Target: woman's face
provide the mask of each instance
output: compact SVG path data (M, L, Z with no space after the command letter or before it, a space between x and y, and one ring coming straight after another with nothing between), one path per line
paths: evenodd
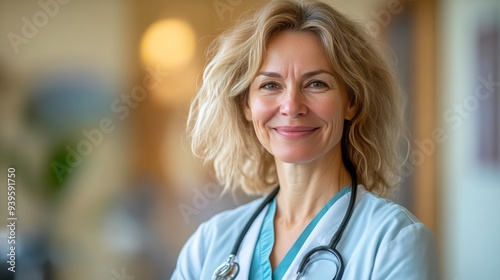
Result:
M276 35L269 41L263 64L250 86L248 101L244 109L245 116L248 121L252 121L257 136L262 145L278 160L290 163L308 163L340 152L340 141L342 136L344 119L351 119L355 113L355 107L350 105L342 82L336 78L335 71L329 63L319 39L314 33L302 31L298 32L286 31Z

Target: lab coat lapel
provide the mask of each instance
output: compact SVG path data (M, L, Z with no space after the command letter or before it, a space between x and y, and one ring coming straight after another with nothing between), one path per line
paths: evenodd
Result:
M240 266L240 270L236 279L237 280L246 280L249 276L249 272L254 251L256 244L262 225L265 216L269 208L268 204L260 213L252 224L244 238L240 246L236 259Z

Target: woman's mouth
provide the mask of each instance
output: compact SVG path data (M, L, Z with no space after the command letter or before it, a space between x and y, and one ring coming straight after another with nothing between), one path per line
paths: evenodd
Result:
M301 126L278 126L280 127L275 127L274 129L278 134L284 138L289 139L296 139L306 137L314 133L318 128L319 127Z

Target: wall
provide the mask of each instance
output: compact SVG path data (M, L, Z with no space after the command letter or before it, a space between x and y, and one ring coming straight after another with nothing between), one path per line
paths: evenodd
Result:
M441 234L440 238L443 251L443 279L497 279L500 274L500 219L498 215L500 211L500 165L488 163L478 157L478 153L480 137L494 137L490 135L480 135L481 116L484 106L494 106L494 111L499 112L498 96L500 93L498 69L492 79L496 84L489 93L482 88L483 95L478 95L476 89L481 86L481 79L478 70L477 37L479 27L496 23L497 29L500 24L500 3L496 1L480 0L482 1L444 0L440 8L440 34L439 38L440 88L438 97L440 105L439 123L446 131L447 140L439 146L441 171L440 216ZM496 63L496 70L500 66L500 61L494 61L494 57L487 57L490 62ZM500 125L497 112L496 127L497 132ZM500 50L496 48L497 56Z

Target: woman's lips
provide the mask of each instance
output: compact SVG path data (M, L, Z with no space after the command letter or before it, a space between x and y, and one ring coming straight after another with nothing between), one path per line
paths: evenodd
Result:
M280 127L275 127L274 130L281 136L288 139L294 139L306 137L314 133L318 128L319 127L299 126L278 126Z

